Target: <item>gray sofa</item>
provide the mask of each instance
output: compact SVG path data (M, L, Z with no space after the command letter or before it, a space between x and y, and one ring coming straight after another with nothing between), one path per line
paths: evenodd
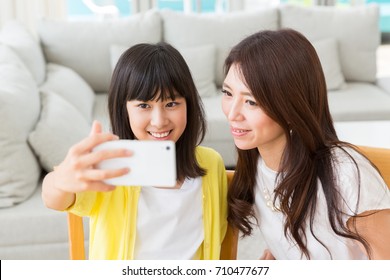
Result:
M8 23L0 33L0 118L1 122L0 141L0 259L68 259L67 242L66 214L44 208L40 197L42 176L63 159L69 147L87 135L93 118L103 122L105 129L109 129L106 105L107 92L113 67L122 51L135 43L167 41L177 47L189 65L206 110L208 125L208 131L203 144L214 148L221 153L227 166L235 166L235 150L228 126L220 107L220 89L223 79L222 66L229 49L242 38L259 30L289 27L299 30L309 38L319 54L327 80L331 112L335 121L373 120L390 120L390 77L376 77L376 51L380 43L380 33L378 27L379 11L377 6L338 9L330 7L305 8L292 6L282 6L260 10L213 15L205 14L183 14L170 11L153 11L116 21L104 21L62 22L42 20L39 24L36 38L18 23Z

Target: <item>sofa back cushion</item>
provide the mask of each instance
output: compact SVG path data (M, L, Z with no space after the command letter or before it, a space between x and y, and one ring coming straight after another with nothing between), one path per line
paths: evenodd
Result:
M34 130L28 135L28 141L37 156L40 163L44 170L48 172L52 171L54 166L59 165L65 158L70 148L79 141L88 136L90 129L90 124L80 112L73 105L60 95L52 91L41 90L41 97L42 107L39 120Z
M332 38L322 40L313 42L313 45L316 50L317 54L319 57L322 67L326 81L327 89L330 90L335 90L343 88L345 85L345 79L341 69L337 39Z
M110 48L111 44L116 44L129 46L137 43L146 42L153 43L161 41L161 20L157 11L150 11L144 14L133 15L125 19L98 21L93 20L67 21L41 20L38 25L38 32L47 61L65 66L70 68L77 72L92 88L96 92L107 92L109 88L109 84L111 79Z
M39 85L45 80L45 68L46 64L44 56L39 42L27 29L23 24L17 21L9 21L2 29L1 34L0 41L4 44L10 47L18 56L23 62L32 75L36 83Z
M281 24L281 28L292 28L302 33L312 42L318 41L323 39L334 38L338 40L340 62L342 71L346 80L349 81L374 82L376 78L376 51L380 43L379 18L379 8L375 5L369 5L356 7L352 7L347 9L340 8L319 6L311 7L302 7L290 5L286 5L280 7Z
M8 207L23 201L29 197L35 190L40 176L41 169L35 156L27 143L27 138L30 131L32 131L39 116L40 105L38 89L34 78L19 57L9 47L0 44L0 149L0 208L4 207Z
M189 68L196 87L200 96L205 97L217 95L217 90L215 84L215 49L214 45L204 45L206 46L201 46L179 49L178 50L181 54L185 60ZM113 71L120 57L128 48L128 46L112 45L110 50L111 52L111 60Z
M47 92L50 91L54 92L58 94L74 106L83 116L88 122L92 121L92 118L95 95L93 91L89 85L73 70L67 67L57 64L49 63L47 66L47 70L46 81L41 85L39 89Z
M179 49L187 47L191 47L205 45L214 45L216 48L216 61L215 74L217 86L221 86L224 78L223 71L223 67L224 61L230 49L242 39L255 32L265 29L277 30L278 24L278 12L276 8L270 8L253 11L235 12L224 14L220 14L217 16L209 14L186 14L167 10L160 13L163 19L163 32L164 36L163 40L171 44Z

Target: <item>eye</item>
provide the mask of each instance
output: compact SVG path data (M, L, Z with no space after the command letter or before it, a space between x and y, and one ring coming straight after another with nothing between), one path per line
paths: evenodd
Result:
M232 94L225 89L222 89L221 91L224 96L232 96Z
M171 108L176 106L180 104L179 102L173 101L172 102L168 102L166 105L166 107Z
M150 108L150 105L146 103L139 103L141 104L137 104L137 108L138 107L142 109L145 109Z
M251 106L257 106L257 103L255 101L249 100L244 101Z

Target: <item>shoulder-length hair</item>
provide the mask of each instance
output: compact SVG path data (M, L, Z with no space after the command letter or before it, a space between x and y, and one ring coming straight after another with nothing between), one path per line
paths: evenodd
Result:
M196 159L195 152L196 146L203 140L206 130L206 123L203 105L191 75L189 68L181 54L172 46L166 43L148 44L144 43L135 45L131 47L123 53L119 59L113 72L108 98L108 109L113 133L117 135L122 139L135 139L135 135L131 129L126 105L127 101L134 100L148 101L153 100L165 100L170 98L174 101L177 95L185 98L187 109L187 122L186 127L183 133L176 143L176 154L178 179L181 180L187 177L192 178L204 175L205 171L200 167Z
M225 61L225 75L233 64L238 66L247 86L262 109L271 118L283 128L286 136L286 146L282 156L278 174L280 183L276 186L274 201L280 200L280 211L285 215L284 233L295 241L305 256L310 259L310 253L306 246L305 226L310 224L310 229L315 238L329 251L326 246L317 238L313 229L314 218L317 207L318 179L320 180L326 200L329 221L334 232L338 235L360 241L369 252L369 245L363 238L349 230L342 220L341 199L337 186L333 166L333 156L331 150L336 146L341 148L346 152L343 146L354 147L346 143L339 141L334 127L328 104L326 83L320 61L314 48L308 40L300 33L291 29L282 29L277 31L264 31L256 33L244 39L233 48ZM247 235L251 234L253 224L256 176L259 153L256 148L251 150L238 150L238 158L235 177L229 190L229 221Z

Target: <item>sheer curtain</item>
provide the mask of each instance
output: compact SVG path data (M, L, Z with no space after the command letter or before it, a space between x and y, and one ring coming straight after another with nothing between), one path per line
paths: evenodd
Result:
M0 29L7 21L15 19L21 22L35 35L35 30L37 19L41 18L60 19L65 19L67 11L66 8L66 0L0 0Z

